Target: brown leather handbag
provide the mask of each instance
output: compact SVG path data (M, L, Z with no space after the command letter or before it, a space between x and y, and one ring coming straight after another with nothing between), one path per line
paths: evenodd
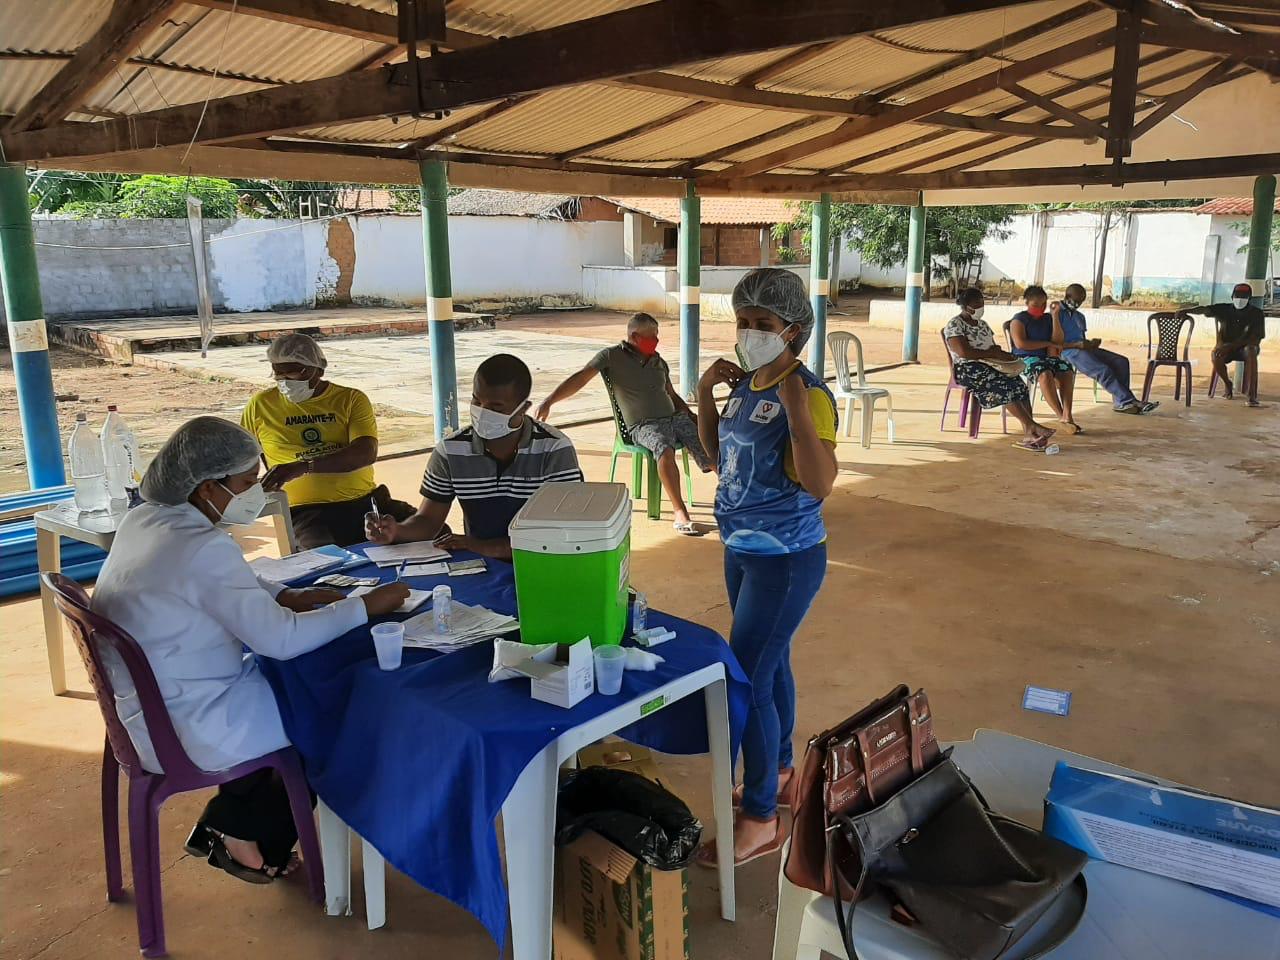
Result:
M809 742L793 797L794 820L785 876L793 884L831 896L835 890L836 872L840 872L842 892L852 891L863 868L858 853L837 828L838 821L871 810L935 765L940 757L928 701L922 689L912 694L906 685L900 685L888 694Z

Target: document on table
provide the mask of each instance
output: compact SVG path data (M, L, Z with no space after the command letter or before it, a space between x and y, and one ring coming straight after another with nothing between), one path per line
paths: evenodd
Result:
M379 566L388 566L397 565L402 562L411 563L435 562L450 559L449 552L437 547L430 540L381 546L371 546L366 549L367 558Z
M410 595L394 612L405 613L410 613L431 597L431 591L414 589L410 588ZM347 596L354 597L359 597L373 590L375 586L357 587Z
M437 563L425 563L407 564L402 571L402 577L420 577L443 576L449 573L449 565L443 562Z
M340 548L330 547L320 547L279 558L261 557L251 561L250 566L257 575L277 583L285 583L336 567L344 566L351 560L360 560L358 556Z
M405 621L404 646L448 652L486 641L494 637L517 629L519 625L517 619L477 606L470 606L454 600L451 606L451 631L445 635L435 632L434 611L427 611Z

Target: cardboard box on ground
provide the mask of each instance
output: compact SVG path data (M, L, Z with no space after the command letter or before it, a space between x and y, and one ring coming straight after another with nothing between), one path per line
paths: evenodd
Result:
M686 871L657 871L591 830L573 843L557 851L554 960L688 960L688 908ZM644 748L618 741L596 744L579 752L579 766L604 766L630 771L662 784L651 754Z

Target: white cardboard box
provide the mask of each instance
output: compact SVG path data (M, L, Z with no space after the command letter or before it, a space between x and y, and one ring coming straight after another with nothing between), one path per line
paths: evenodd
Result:
M549 646L515 669L531 677L531 698L565 708L573 707L595 691L593 650L588 637L573 644Z

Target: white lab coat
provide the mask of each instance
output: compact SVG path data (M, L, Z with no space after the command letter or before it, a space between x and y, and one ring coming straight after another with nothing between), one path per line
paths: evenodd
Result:
M249 650L277 659L289 659L308 652L368 621L362 600L350 597L315 611L295 614L274 601L282 586L256 577L235 541L191 505L167 506L147 503L132 509L120 526L93 593L92 608L127 631L142 647L154 672L178 736L195 765L209 771L218 771L289 745L273 693ZM108 656L106 665L117 694L117 708L147 771L160 772L133 687L117 658Z

